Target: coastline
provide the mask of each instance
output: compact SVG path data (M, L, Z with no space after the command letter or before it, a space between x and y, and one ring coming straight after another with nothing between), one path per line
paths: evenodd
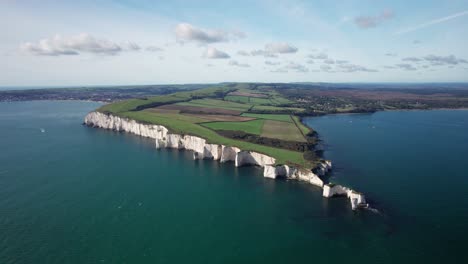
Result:
M368 205L363 194L344 186L325 183L320 177L325 175L332 168L331 161L324 161L319 165L317 170L295 167L285 165L277 164L275 159L267 155L251 151L246 151L233 146L210 144L206 139L194 136L187 135L171 134L167 128L161 125L149 124L144 124L130 119L94 111L87 114L84 120L84 124L91 127L96 127L105 129L130 133L140 136L155 139L155 148L169 148L182 149L193 151L193 159L206 159L219 160L221 163L226 162L235 162L235 167L244 166L259 166L264 168L264 177L274 179L279 179L279 178L304 181L323 189L322 196L326 198L337 196L345 196L349 199L352 209L367 208Z

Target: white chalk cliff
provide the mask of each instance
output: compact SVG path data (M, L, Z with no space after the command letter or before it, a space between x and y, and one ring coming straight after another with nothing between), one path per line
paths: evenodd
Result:
M358 193L348 188L337 185L332 186L324 183L320 177L325 175L330 170L332 166L330 161L325 161L316 168L315 173L310 170L306 170L292 167L287 165L275 165L276 162L274 158L260 153L242 150L236 147L214 144L209 144L205 139L195 136L174 134L170 133L166 127L159 125L140 123L134 120L94 111L87 114L84 120L85 125L118 131L122 131L149 138L155 139L155 144L156 148L167 148L184 149L193 151L193 159L208 159L219 160L222 162L234 161L236 167L250 165L260 166L264 168L264 177L275 179L280 178L293 179L307 182L313 185L323 188L323 196L327 197L347 195L351 202L353 210L357 208L366 206L364 195Z

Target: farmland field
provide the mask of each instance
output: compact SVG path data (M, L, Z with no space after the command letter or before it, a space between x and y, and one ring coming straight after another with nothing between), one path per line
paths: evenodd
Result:
M262 119L273 120L287 122L293 123L293 121L290 116L291 115L281 114L263 114L247 113L243 113L242 116L247 117L257 118Z
M212 114L193 114L185 113L182 115L191 117L198 118L205 120L204 122L215 121L235 122L239 122L246 121L254 120L256 118L240 116L232 115Z
M288 107L281 107L266 105L256 105L251 109L254 111L263 111L282 112L302 112L306 110L302 108Z
M192 106L199 107L210 107L228 109L233 110L244 111L248 110L251 106L251 105L240 103L226 101L213 99L196 99L198 100L194 100L187 102L176 103L178 104L176 105Z
M270 120L266 120L263 127L261 136L271 138L275 138L289 141L293 141L304 142L306 141L302 134L298 129L294 123L290 123L278 121Z
M249 102L249 97L243 96L233 95L229 95L225 97L224 100L234 102L246 103L247 105Z
M175 110L180 112L181 113L202 114L211 114L232 115L239 115L243 112L242 111L229 109L213 107L196 106L186 105L174 104L170 104L172 105L166 105L155 108L153 109L159 110L163 109L164 110Z
M292 106L288 107L289 100L280 96L276 91L267 88L263 90L242 88L212 87L207 89L179 92L171 94L145 98L127 100L106 105L98 110L105 113L111 113L142 122L162 125L168 128L171 133L199 136L214 144L220 144L239 147L244 150L254 151L272 156L281 164L298 164L302 166L312 167L316 160L306 160L303 155L305 144L309 144L301 132L307 133L309 130L301 124L296 116L290 115L296 112L304 111L304 109ZM259 113L254 111L265 111L268 113ZM291 140L297 143L291 144Z
M246 133L252 134L259 135L262 133L262 128L265 121L266 120L259 119L255 120L242 122L217 122L203 123L202 125L208 128L215 130L223 130L242 131Z

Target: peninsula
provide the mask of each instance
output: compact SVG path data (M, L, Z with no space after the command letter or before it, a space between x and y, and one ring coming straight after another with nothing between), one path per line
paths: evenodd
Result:
M169 148L192 150L194 159L211 159L223 162L233 161L236 166L254 165L263 167L265 177L274 179L279 178L301 180L323 189L323 197L344 196L349 198L353 210L368 206L364 195L349 188L328 182L325 176L332 166L331 162L321 158L321 151L318 147L318 140L316 132L301 123L301 117L314 111L305 106L304 101L284 94L276 87L247 84L228 84L156 96L125 100L105 105L85 116L84 123L89 126L125 132L154 139L156 148Z

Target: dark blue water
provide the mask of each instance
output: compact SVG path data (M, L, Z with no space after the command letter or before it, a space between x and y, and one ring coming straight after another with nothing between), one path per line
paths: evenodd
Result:
M468 111L433 110L435 111L407 111L381 112L373 114L358 114L334 115L315 118L308 118L304 121L319 132L325 146L325 157L334 161L335 169L330 180L352 186L366 193L373 203L384 215L388 222L392 234L389 238L396 250L388 248L391 258L402 259L409 257L415 261L418 256L426 262L446 261L450 259L461 263L468 259L464 250L468 243Z
M173 150L155 150L153 141L124 134L81 126L84 115L99 105L87 102L16 102L0 104L0 259L0 263L260 263L322 262L329 263L405 263L412 262L439 263L443 260L463 262L466 258L463 252L467 241L466 221L467 217L466 176L462 169L466 160L466 145L467 112L449 111L439 113L440 126L434 125L433 112L385 113L368 116L334 116L310 120L323 137L331 150L325 154L333 159L337 168L332 180L351 185L369 194L384 213L380 215L365 211L353 213L345 199L322 199L320 189L305 183L264 179L260 168L236 168L231 164L221 164L211 161L192 161L190 152Z

